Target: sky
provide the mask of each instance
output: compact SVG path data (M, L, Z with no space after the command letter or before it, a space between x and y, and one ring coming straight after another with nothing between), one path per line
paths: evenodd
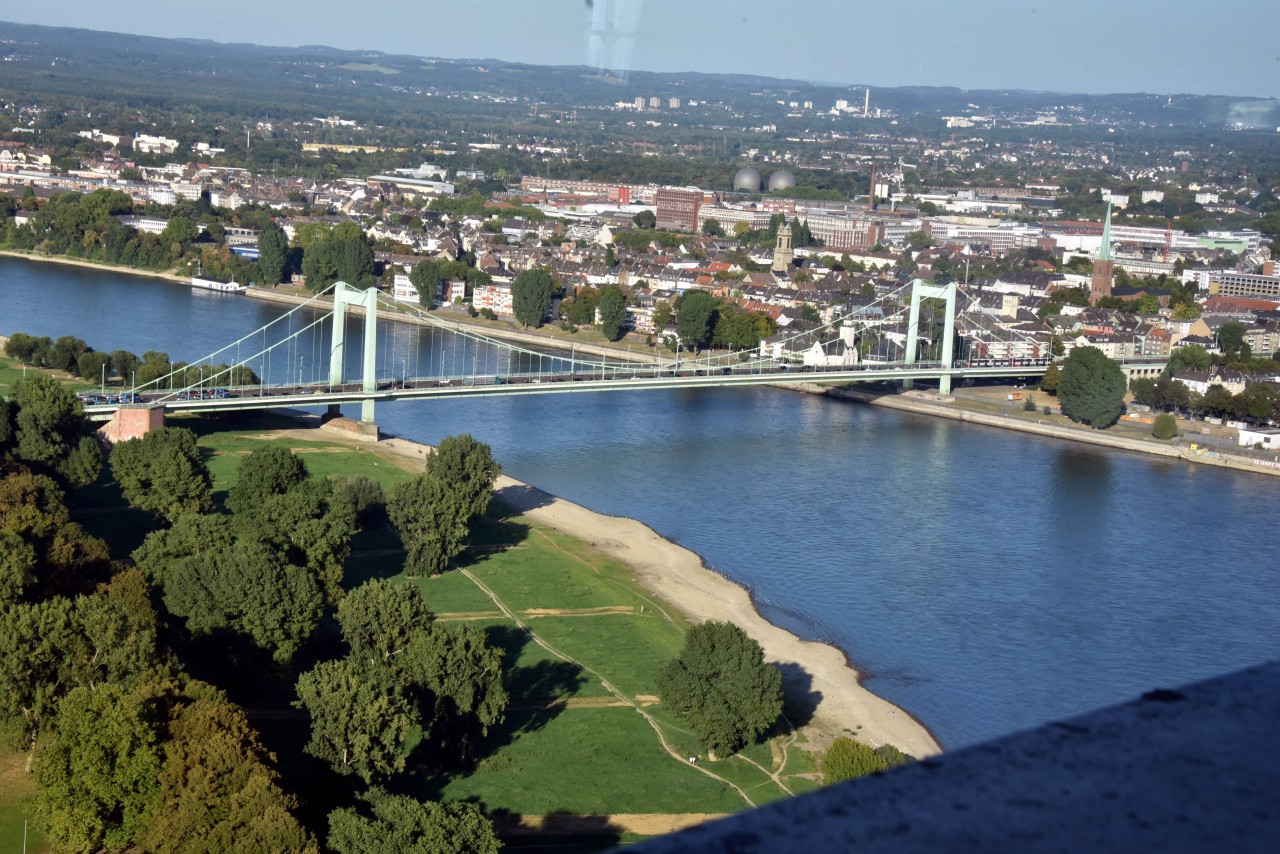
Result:
M56 3L16 3L0 13L0 20L151 35L290 46L310 44L437 57L485 58L553 65L593 65L614 70L734 72L854 85L926 85L1094 93L1135 92L1280 97L1280 39L1276 39L1274 0L910 0L901 3L861 0L505 0L309 0L304 4L251 0L224 0L206 5L159 0L60 0Z

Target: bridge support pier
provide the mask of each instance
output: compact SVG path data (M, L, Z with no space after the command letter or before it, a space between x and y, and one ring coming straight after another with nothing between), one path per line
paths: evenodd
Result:
M142 405L126 405L117 409L109 422L99 429L99 434L113 444L136 438L141 438L151 431L165 427L165 407L161 405L154 406Z
M939 355L942 368L949 372L953 365L955 324L955 310L957 287L954 282L941 286L929 284L920 279L912 280L912 294L906 344L905 363L911 365L917 363L916 354L918 343L918 331L921 301L925 298L941 299L945 301L945 308L943 338ZM949 373L940 373L939 378L939 391L943 394L951 394L951 378ZM912 379L905 379L902 387L909 389L913 384Z
M346 347L345 334L346 309L348 305L364 308L364 335L362 359L362 391L371 395L376 389L377 292L376 287L360 291L341 281L335 284L332 338L330 361L330 386L340 386L344 384ZM361 402L361 423L375 424L375 410L373 398L367 398Z

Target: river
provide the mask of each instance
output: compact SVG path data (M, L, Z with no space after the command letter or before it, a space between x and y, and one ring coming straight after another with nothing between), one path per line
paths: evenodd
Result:
M637 518L701 555L708 565L751 589L764 616L804 637L833 642L866 674L868 687L922 719L948 750L1275 657L1280 653L1280 578L1267 540L1278 490L1275 478L1085 446L774 388L596 393L380 404L376 415L383 430L427 443L464 430L491 445L508 474L598 511ZM282 314L280 308L245 298L194 292L183 286L125 275L0 258L0 334L75 335L99 350L165 350L175 359L197 359Z

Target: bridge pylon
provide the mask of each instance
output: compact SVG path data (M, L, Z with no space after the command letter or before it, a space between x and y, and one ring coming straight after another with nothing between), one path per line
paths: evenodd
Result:
M954 281L946 285L934 285L915 278L911 283L912 293L906 345L905 361L907 365L915 364L918 338L918 330L921 300L927 298L945 299L945 318L940 360L944 369L949 370L953 367L953 357L955 326L955 311L957 287ZM951 394L951 376L947 373L939 376L939 391L943 394ZM911 388L912 380L903 380L903 388Z
M362 377L363 391L370 394L376 391L376 371L377 311L378 290L374 287L362 291L340 281L335 284L333 295L334 303L329 382L333 386L344 385L346 310L347 306L358 306L365 310L365 320L362 363ZM374 401L366 398L361 405L361 423L374 424Z

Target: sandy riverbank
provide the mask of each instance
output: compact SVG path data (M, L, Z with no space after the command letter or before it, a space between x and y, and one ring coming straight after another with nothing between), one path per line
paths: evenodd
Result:
M606 555L630 567L643 587L693 621L726 620L738 625L761 644L768 661L780 664L795 664L804 675L802 684L789 685L791 696L816 698L812 722L819 731L832 736L856 730L860 739L874 745L889 743L918 758L936 754L942 749L922 723L860 685L860 674L851 666L843 652L829 644L806 641L768 622L758 612L745 588L707 568L697 554L664 538L638 520L601 514L504 475L496 483L496 499L534 521L588 543ZM426 445L392 437L378 442L377 449L420 463L429 451ZM344 430L325 431L331 436L350 436Z
M79 259L8 250L0 250L0 256L38 262L64 265L157 279L189 285L191 278L168 272L155 272L129 267L106 264Z

